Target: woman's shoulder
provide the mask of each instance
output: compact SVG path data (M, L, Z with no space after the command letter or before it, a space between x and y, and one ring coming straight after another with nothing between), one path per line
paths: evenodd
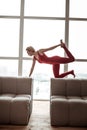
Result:
M40 49L37 51L38 55L43 55L44 53L43 49Z

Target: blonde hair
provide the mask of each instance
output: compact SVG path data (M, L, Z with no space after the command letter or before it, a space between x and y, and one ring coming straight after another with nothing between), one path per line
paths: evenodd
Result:
M26 50L31 51L35 51L35 49L31 46L30 46L26 48Z

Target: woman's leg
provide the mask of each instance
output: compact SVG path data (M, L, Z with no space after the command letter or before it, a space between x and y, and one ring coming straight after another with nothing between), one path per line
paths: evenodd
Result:
M75 59L73 55L72 54L65 45L62 41L61 39L61 46L65 51L68 57L62 58L64 57L60 57L60 62L59 63L63 62L66 63L72 62L76 60Z
M66 72L59 75L57 78L62 78L70 74L74 76L75 79L75 77L74 70L73 70Z
M63 47L68 57L70 62L76 61L75 60L75 59L71 52L70 52L66 46Z
M55 78L58 78L59 77L60 65L61 64L53 64L53 73Z
M53 67L53 73L55 78L62 78L70 74L74 76L75 78L74 70L69 71L61 74L59 74L60 68L60 64L54 64Z
M71 53L67 48L66 46L61 47L64 49L68 57L64 57L56 56L49 57L47 60L47 63L54 64L64 64L69 63L75 61L75 59L73 55Z

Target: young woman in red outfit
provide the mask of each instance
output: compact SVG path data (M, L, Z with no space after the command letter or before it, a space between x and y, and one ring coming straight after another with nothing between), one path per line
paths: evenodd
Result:
M53 68L53 73L55 78L62 78L70 74L74 76L75 78L74 70L69 71L61 74L59 73L60 69L60 64L64 64L69 63L75 61L75 59L73 55L71 53L67 48L63 42L62 41L61 39L60 41L61 43L57 45L47 48L43 49L40 49L36 51L35 50L32 46L27 47L26 50L29 56L33 56L33 60L31 70L30 68L29 78L33 72L35 65L36 61L40 62L38 63L52 64ZM59 46L62 47L65 51L67 55L67 57L53 56L49 57L44 53L46 52L54 49Z

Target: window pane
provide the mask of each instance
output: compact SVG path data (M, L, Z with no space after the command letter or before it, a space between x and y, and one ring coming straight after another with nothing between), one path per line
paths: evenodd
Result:
M43 99L46 100L44 99L49 100L50 98L50 80L48 79L42 79L44 80L34 80L34 85L33 94L33 98L36 99L41 99L39 100ZM38 78L40 79L40 77Z
M60 43L60 39L64 39L64 38L65 22L63 21L57 21L49 20L51 21L47 20L46 21L44 20L25 20L24 23L24 45L23 52L24 52L23 56L27 56L26 49L26 47L31 45L35 47L36 50L44 47L47 48L45 47L49 47ZM51 53L53 56L53 52L55 54L59 54L59 55L63 54L62 49L60 49L60 47L56 49L54 50L56 51L53 51L49 52L51 56Z
M0 0L0 15L20 15L20 0Z
M38 63L36 63L35 68L33 72L32 76L34 80L33 83L34 81L33 88L33 98L36 99L49 99L50 91L49 80L49 76L52 76L53 75L52 70L52 66L48 65L41 64L41 65ZM32 60L24 60L23 63L23 76L28 76L29 74L30 69L32 64ZM46 72L49 70L49 73ZM44 72L43 70L44 67Z
M30 68L32 64L32 60L23 60L23 68L22 73L23 71L22 75L25 76L29 76L29 74Z
M25 0L25 15L28 16L42 16L57 17L64 17L65 15L65 0Z
M10 19L0 19L0 56L18 56L19 42L19 20L14 19L16 20Z
M35 66L35 68L33 72L32 77L36 78L34 79L38 78L39 74L40 75L40 79L43 79L43 77L46 78L51 77L49 76L53 76L52 70L52 66L51 65L41 64L40 64L37 62ZM23 63L23 76L29 76L29 72L32 64L32 60L24 60ZM47 72L49 68L49 73L47 73ZM42 69L45 68L44 70ZM41 77L42 74L42 78ZM38 70L38 68L39 68L39 69ZM45 75L45 76L44 77L44 75Z
M55 76L53 76L52 65L43 64L39 64L38 61L35 66L35 68L33 72L32 76L34 80L33 89L33 98L36 99L50 99L50 78ZM24 60L23 63L23 76L28 76L29 74L30 69L32 64L32 60ZM64 69L64 65L61 65L60 68L60 73L62 73Z
M70 32L69 37L69 46L71 51L72 49L72 52L75 57L75 58L80 59L87 59L87 46L86 48L87 44L87 22L78 21L80 22L76 21L78 22L74 21L70 21L70 27L69 34Z
M18 61L16 60L0 60L0 76L18 76Z
M70 17L75 17L84 18L82 17L87 18L87 0L70 0Z
M87 78L87 62L75 62L71 64L69 64L69 70L72 69L74 69L76 76L76 78ZM79 66L79 67L78 68L78 66Z

